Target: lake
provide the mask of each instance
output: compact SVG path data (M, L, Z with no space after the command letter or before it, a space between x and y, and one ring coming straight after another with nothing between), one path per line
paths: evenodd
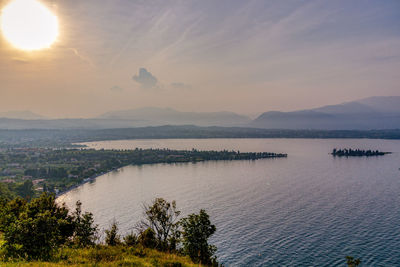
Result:
M176 200L178 208L186 215L204 208L218 229L210 242L218 247L218 259L227 266L345 266L345 255L361 257L363 266L400 266L400 140L340 139L170 139L165 140L128 140L85 143L91 148L102 149L167 148L173 149L238 150L245 152L268 152L287 153L289 158L266 159L251 161L215 161L195 163L159 164L125 167L97 178L94 182L86 184L61 196L58 200L73 208L76 200L82 200L84 209L93 213L96 221L102 229L107 228L114 219L118 221L121 233L129 233L142 216L142 203L148 203L156 197L162 197L168 200ZM394 153L380 157L336 158L328 154L335 148L377 149Z

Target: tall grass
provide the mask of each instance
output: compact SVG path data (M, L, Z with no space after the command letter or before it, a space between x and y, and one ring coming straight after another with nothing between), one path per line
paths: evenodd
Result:
M45 267L60 266L126 266L149 266L172 267L201 266L192 262L189 257L180 256L176 254L160 252L153 249L143 248L140 246L135 247L121 246L111 246L97 245L97 246L83 249L65 248L60 249L54 256L52 260L48 262L27 262L23 261L9 262L0 262L0 266L10 267L41 266Z

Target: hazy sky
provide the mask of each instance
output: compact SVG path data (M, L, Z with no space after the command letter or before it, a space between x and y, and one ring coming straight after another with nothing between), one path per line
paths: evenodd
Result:
M94 116L106 111L135 108L147 106L170 107L185 111L214 111L227 110L248 114L274 110L292 110L336 103L376 95L400 95L400 0L367 0L303 1L233 0L161 1L143 0L43 0L57 14L60 24L60 34L56 43L49 49L33 52L25 52L15 49L0 36L0 111L15 110L30 110L44 115L56 117L81 117ZM10 1L0 0L2 7Z

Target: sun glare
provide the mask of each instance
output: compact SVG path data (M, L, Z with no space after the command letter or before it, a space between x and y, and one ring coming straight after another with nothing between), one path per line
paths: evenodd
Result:
M58 18L44 5L36 0L14 0L3 8L1 15L1 29L5 38L14 46L19 49L30 51L48 48L54 43L58 35Z

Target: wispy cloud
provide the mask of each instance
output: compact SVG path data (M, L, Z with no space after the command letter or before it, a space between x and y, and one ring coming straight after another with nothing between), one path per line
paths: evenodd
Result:
M192 86L191 85L180 82L174 82L170 84L172 88L177 89L183 89L185 90L192 89Z
M76 48L68 48L68 50L72 51L74 54L75 55L80 59L91 66L92 67L93 67L94 69L95 65L89 57L84 56L80 53L79 52Z
M124 91L125 90L121 87L116 85L112 87L109 89L113 92L115 92L119 93Z

